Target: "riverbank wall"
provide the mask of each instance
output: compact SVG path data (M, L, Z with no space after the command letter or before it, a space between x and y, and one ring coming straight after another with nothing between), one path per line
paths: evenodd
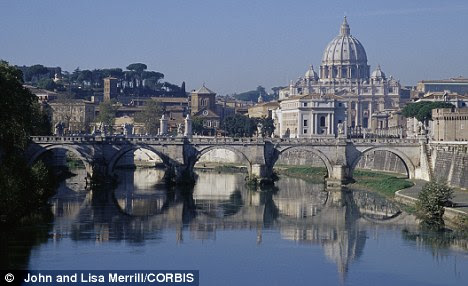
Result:
M468 189L468 142L435 142L430 144L430 154L432 167L434 171L434 179L441 181L446 181L450 186Z
M405 189L400 190L396 192L394 198L396 201L409 206L415 206L417 201L418 201L417 197L422 187L421 183L416 183L413 187ZM465 208L457 209L458 208L445 207L445 210L443 218L445 222L449 225L459 225L461 218L468 218L468 213ZM455 196L456 200L459 196ZM459 204L465 204L464 203L458 203Z

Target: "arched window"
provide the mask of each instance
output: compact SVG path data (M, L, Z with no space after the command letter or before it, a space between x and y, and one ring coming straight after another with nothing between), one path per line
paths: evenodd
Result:
M325 124L326 120L325 116L321 116L320 119L320 127L325 127L326 123Z

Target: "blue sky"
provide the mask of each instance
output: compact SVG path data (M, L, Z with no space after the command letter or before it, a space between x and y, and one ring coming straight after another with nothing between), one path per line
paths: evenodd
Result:
M132 62L144 62L152 70L163 72L167 80L177 84L186 81L187 89L197 88L204 83L219 94L233 93L253 89L258 85L269 87L284 85L302 75L311 63L318 69L324 48L338 33L343 16L347 15L352 35L359 39L366 49L368 60L372 70L379 64L387 75L392 75L404 84L414 84L421 79L437 79L468 75L468 0L454 1L409 0L401 1L329 1L219 0L115 1L48 1L12 1L0 0L0 58L18 65L30 65L38 63L48 66L60 66L65 70L117 67L124 68Z

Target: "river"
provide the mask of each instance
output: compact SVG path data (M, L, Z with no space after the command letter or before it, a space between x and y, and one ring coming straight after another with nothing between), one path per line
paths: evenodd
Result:
M40 230L40 238L31 238L31 231L20 229L8 237L7 251L18 251L17 257L7 256L14 261L5 264L32 270L119 269L133 270L144 269L187 269L200 271L200 285L446 285L468 285L468 262L467 241L446 236L436 236L422 232L413 216L401 211L398 206L372 193L360 191L348 192L325 192L323 184L312 184L300 179L284 177L279 180L274 188L252 191L245 186L244 174L232 173L199 172L197 182L193 190L168 189L162 182L164 171L156 169L118 170L119 183L114 191L94 193L84 189L84 171L75 169L78 174L60 185L56 196L51 199L53 219L50 224L37 226Z

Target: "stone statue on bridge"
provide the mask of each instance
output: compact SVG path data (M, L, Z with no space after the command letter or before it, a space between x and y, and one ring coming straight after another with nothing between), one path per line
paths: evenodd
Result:
M262 123L258 123L257 126L257 137L263 137L262 131L263 127L263 124Z
M133 124L125 123L124 125L123 123L123 128L124 134L125 136L129 136L133 135L133 126L134 128Z
M64 123L60 121L56 123L54 127L55 127L54 131L54 135L57 136L63 136L64 134Z
M338 134L340 135L344 135L345 131L344 133L344 127L343 123L338 123L337 127L338 129Z
M177 126L177 136L182 136L183 134L183 130L182 125L180 122Z

